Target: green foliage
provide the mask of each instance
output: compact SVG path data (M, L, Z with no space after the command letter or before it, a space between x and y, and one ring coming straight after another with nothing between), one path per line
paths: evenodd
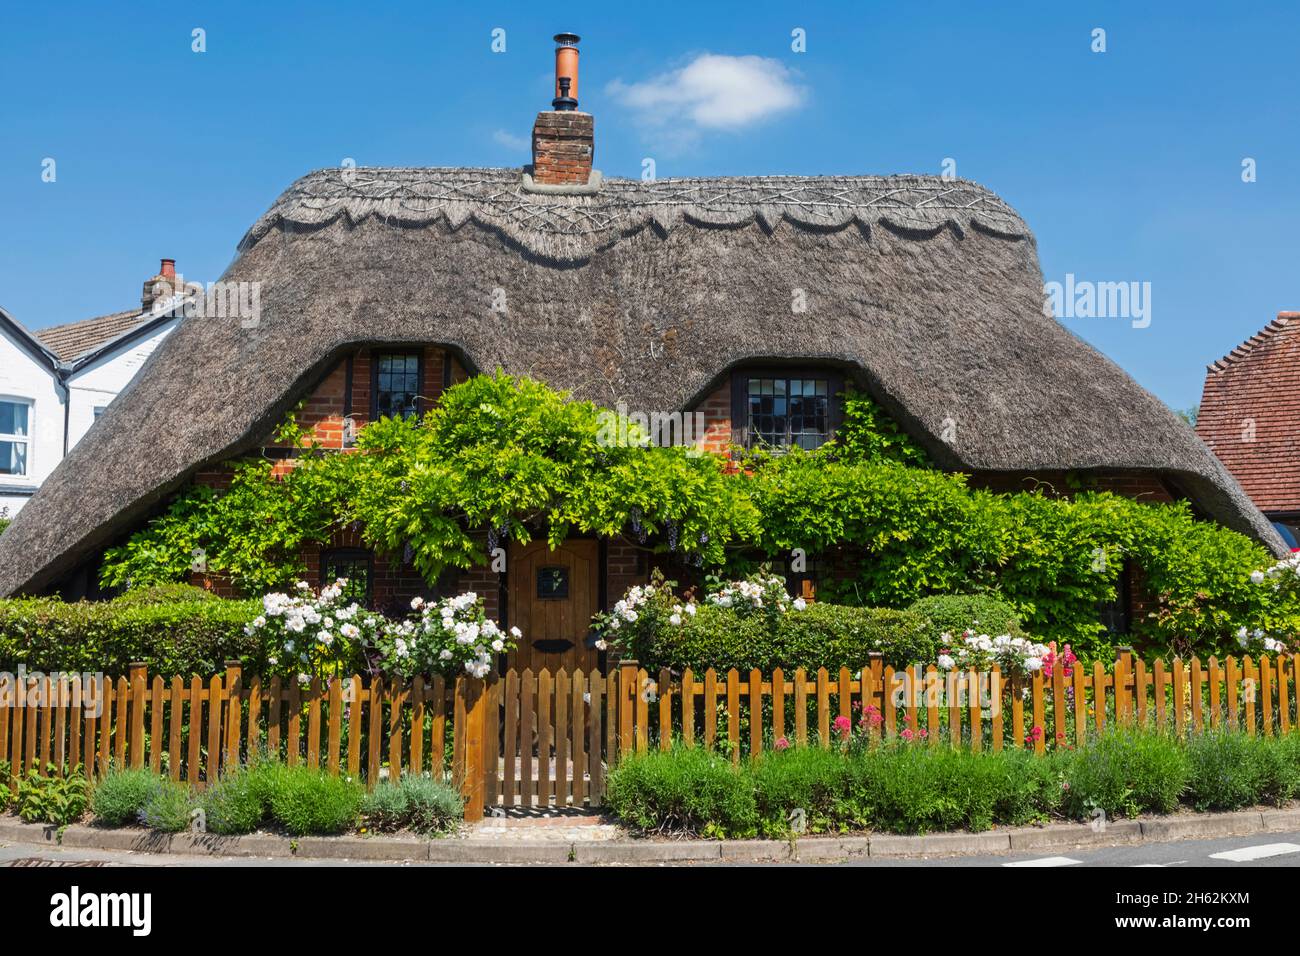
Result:
M464 801L460 793L443 781L424 775L402 777L401 787L407 799L408 815L405 826L415 832L425 834L450 832L456 828L463 817Z
M992 636L1008 634L1013 637L1024 636L1019 617L1010 604L993 595L973 594L969 595L933 595L914 602L908 610L925 618L928 623L927 633L936 643L943 644L942 634L951 635L949 642L958 637L968 628Z
M1076 752L1066 768L1063 808L1069 816L1086 820L1099 810L1112 817L1124 816L1132 817L1144 812L1169 813L1176 807L1187 785L1189 768L1187 752L1177 739L1167 734L1143 730L1115 730L1102 736L1088 746Z
M3 533L8 527L12 523L12 519L8 517L0 517L0 533Z
M840 751L815 747L801 747L769 753L751 769L758 815L762 833L767 836L783 836L790 827L789 815L794 808L802 809L806 815L806 828L809 833L825 832L839 828L842 814L842 801L847 791L851 772L848 760Z
M349 778L333 777L324 772L300 765L295 767L281 767L265 772L264 781L269 793L268 802L273 819L294 835L323 835L340 833L352 828L358 817L363 791L359 784Z
M422 422L385 419L366 428L358 440L366 454L350 456L351 517L363 522L367 539L389 554L411 546L414 565L431 581L447 566L466 567L484 560L483 541L473 532L497 529L521 542L530 539L529 523L545 524L552 544L575 532L615 536L637 524L652 536L673 528L681 551L713 564L721 562L726 544L752 537L757 517L739 487L726 476L718 456L694 456L682 447L641 446L634 426L631 441L622 439L629 429L627 422L586 402L571 401L537 381L498 375L478 376L449 389Z
M929 595L998 593L1036 639L1067 641L1085 660L1108 653L1097 607L1113 598L1126 562L1157 602L1130 637L1161 652L1225 654L1239 626L1283 637L1300 631L1300 593L1250 585L1249 574L1272 561L1263 547L1241 534L1196 518L1187 504L1148 504L1090 488L1088 476L1069 476L1067 487L1008 495L970 488L966 477L929 468L924 454L868 396L849 393L837 439L817 451L754 456L735 474L720 457L649 445L627 421L526 378L475 376L449 389L423 421L383 419L361 430L361 454L335 455L308 447L286 479L273 480L269 461L239 463L229 491L192 488L176 498L167 511L106 556L101 579L110 586L182 581L196 552L248 593L260 593L300 576L303 544L325 541L336 527L360 521L366 542L385 555L409 553L414 566L432 583L444 569L482 563L488 539L525 541L542 526L553 544L575 532L636 538L695 567L740 569L767 560L785 561L796 547L836 568L819 583L819 596L834 603L904 608ZM302 442L303 430L290 422L289 437Z
M105 602L65 602L52 598L0 600L0 668L14 672L20 663L30 670L126 674L130 661L144 661L152 673L209 675L223 669L227 660L240 658L246 667L259 670L265 665L259 640L245 633L245 627L260 611L259 603L208 599L157 604L121 599Z
M1197 810L1234 810L1263 803L1281 805L1293 796L1300 785L1300 737L1293 734L1276 741L1272 738L1252 737L1233 732L1212 731L1190 737L1187 747L1189 766L1189 800Z
M201 804L204 810L208 832L225 835L249 833L257 829L269 813L269 784L266 778L273 773L276 765L266 762L247 767L242 766L226 772L201 794Z
M218 596L203 588L185 583L174 583L142 586L126 592L115 599L118 607L127 607L222 600Z
M140 822L146 806L161 783L161 778L150 769L126 769L115 767L93 787L90 805L91 811L98 822L111 826L120 826Z
M11 766L7 760L0 759L0 812L4 812L8 807L13 798Z
M376 831L387 832L405 829L424 834L441 833L454 829L463 816L463 800L459 793L445 783L425 775L415 776L407 775L399 781L382 780L362 799L361 814L367 825Z
M850 389L843 394L843 419L828 450L840 458L851 461L891 461L916 467L932 467L924 450L867 394Z
M667 752L652 752L625 758L609 774L606 800L609 806L627 825L644 832L672 832L711 837L745 837L757 833L758 815L752 782L745 773L737 771L725 758L701 748L682 748Z
M1005 496L968 488L964 476L912 468L890 462L841 462L811 454L783 456L749 478L752 498L762 515L762 549L779 555L799 546L811 554L849 545L853 553L849 580L823 582L822 592L828 599L858 604L902 607L930 594L995 591L1017 611L1027 631L1039 639L1068 641L1084 659L1106 654L1109 645L1098 619L1098 605L1113 598L1119 573L1127 560L1159 603L1150 616L1135 623L1136 638L1179 653L1224 654L1234 649L1232 634L1242 625L1282 636L1300 630L1300 597L1251 584L1249 576L1273 560L1260 544L1220 526L1195 519L1186 503L1155 505L1085 488L1072 498L1051 497L1040 491Z
M917 661L933 660L939 648L926 631L925 620L911 612L813 603L800 612L792 610L774 619L764 615L747 615L734 609L702 604L695 615L685 618L680 626L663 625L632 651L637 660L652 670L664 667L680 670L690 666L698 675L711 666L720 672L734 667L743 673L755 668L768 675L778 666L790 674L799 666L814 670L823 666L832 671L846 666L855 672L868 664L870 651L882 651L888 664L898 667Z
M408 813L408 801L405 793L399 783L391 780L382 780L363 797L360 810L362 818L371 829L381 832L392 832L400 829L405 823Z
M151 828L165 832L174 833L188 829L195 800L187 784L158 777L142 810L140 818L142 823Z
M51 763L43 777L33 768L26 775L17 778L14 790L15 808L21 819L27 822L41 822L61 827L77 822L85 813L88 801L88 784L80 766L72 767L62 773Z
M1052 785L1053 762L1014 750L998 753L979 753L913 744L903 744L859 752L849 761L851 777L845 801L845 818L856 825L902 833L920 833L961 828L979 831L997 824L1023 824L1046 816L1055 806L1057 788Z
M680 749L667 753L650 753L626 759L610 774L611 806L624 821L643 831L700 833L730 837L747 836L755 829L767 836L783 836L790 831L792 813L802 810L808 833L873 829L906 834L961 828L981 830L996 824L1018 825L1044 819L1060 805L1059 757L1037 758L1023 751L977 753L911 744L848 749L795 748L768 752L756 763L737 767L700 749Z
M103 586L131 588L184 581L189 575L196 557L201 557L208 573L223 574L249 594L285 586L306 572L301 553L306 544L326 541L339 522L348 491L343 481L346 473L344 457L309 453L298 467L279 479L272 478L273 462L260 459L233 463L231 487L220 492L206 486L192 486L175 498L166 511L122 545L106 550L100 578Z

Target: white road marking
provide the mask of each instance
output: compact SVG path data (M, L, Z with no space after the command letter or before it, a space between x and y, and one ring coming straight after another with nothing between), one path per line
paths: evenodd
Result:
M1004 863L1004 867L1056 867L1080 864L1082 861L1072 858L1056 856L1029 860L1016 861Z
M1209 858L1227 860L1233 862L1248 862L1271 857L1296 853L1300 853L1300 844L1288 843L1274 843L1247 847L1211 854Z

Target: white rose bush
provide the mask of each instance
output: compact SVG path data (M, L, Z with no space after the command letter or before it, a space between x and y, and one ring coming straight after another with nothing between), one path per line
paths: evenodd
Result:
M789 610L804 610L806 603L803 598L793 598L787 593L784 579L776 575L756 575L744 580L730 582L709 593L706 598L709 603L719 606L744 611L764 610L775 613L784 613Z
M480 679L488 676L498 655L515 650L521 634L518 628L503 629L487 616L481 597L473 591L431 602L416 597L411 604L413 616L402 622L391 622L372 637L363 641L363 646L375 669L386 675L410 678L419 675L443 674L449 676L465 675Z
M298 582L291 593L269 593L262 599L263 612L244 630L262 640L268 671L306 686L317 676L324 682L334 677L346 677L364 661L372 672L386 677L433 675L487 677L498 654L513 652L521 635L517 627L504 630L487 617L481 598L474 591L430 603L416 597L411 604L412 615L397 622L345 600L347 579L340 579L316 592L305 582Z
M959 640L954 640L951 634L945 633L941 636L944 647L936 660L938 670L967 670L986 671L996 664L1004 677L1028 676L1049 667L1054 653L1049 646L1034 642L1027 638L1005 634L994 637L969 630L964 631Z
M356 660L358 648L374 638L388 623L382 616L362 608L354 602L344 601L347 579L339 579L315 593L305 581L298 581L292 593L268 593L262 600L263 612L245 628L246 632L262 640L269 672L297 681L302 686L308 685L315 676L325 681L336 676L343 676L350 663Z

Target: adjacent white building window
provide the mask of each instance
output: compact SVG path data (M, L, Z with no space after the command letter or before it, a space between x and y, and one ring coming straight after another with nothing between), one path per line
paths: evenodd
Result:
M0 399L0 476L28 476L29 462L31 403L12 399Z

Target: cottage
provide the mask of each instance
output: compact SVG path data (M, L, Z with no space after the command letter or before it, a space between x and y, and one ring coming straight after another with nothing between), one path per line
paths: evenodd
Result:
M1281 312L1264 329L1208 367L1196 427L1197 433L1219 458L1292 549L1300 547L1300 399L1296 387L1300 382L1300 312Z
M276 448L270 436L287 411L305 398L299 417L329 447L344 451L358 428L380 416L419 414L454 381L494 369L533 376L607 407L645 416L703 415L704 447L723 452L731 443L816 446L833 431L845 383L867 390L942 467L969 472L978 485L1013 491L1046 481L1066 494L1067 478L1155 501L1188 498L1202 514L1280 548L1276 534L1230 476L1184 423L1113 364L1043 313L1043 281L1030 229L1005 201L973 182L918 175L629 180L602 177L593 164L597 144L593 116L576 108L577 38L561 34L555 101L536 118L530 169L360 168L316 170L291 185L247 233L223 281L255 283L260 292L260 321L186 319L156 353L149 376L123 396L108 419L72 452L0 542L0 594L85 591L102 549L127 534L186 482L222 482L221 462L258 449L292 467L292 449ZM645 551L633 537L513 547L503 575L486 566L453 583L487 595L489 614L527 626L530 665L591 666L586 621L648 572ZM346 531L307 558L323 579L340 573L362 582L377 606L427 589L412 569L370 554Z

